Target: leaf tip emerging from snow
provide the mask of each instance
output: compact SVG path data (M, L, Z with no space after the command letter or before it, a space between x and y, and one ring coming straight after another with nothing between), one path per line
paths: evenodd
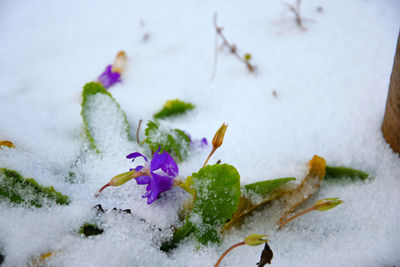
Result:
M154 114L154 118L157 119L163 119L168 117L172 117L184 114L184 113L195 108L195 107L196 106L189 102L185 102L178 99L173 99L175 100L168 100L161 110Z

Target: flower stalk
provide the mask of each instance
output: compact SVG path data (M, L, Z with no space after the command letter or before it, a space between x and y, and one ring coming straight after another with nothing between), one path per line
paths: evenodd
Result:
M217 131L213 138L212 143L213 147L211 151L203 165L204 168L207 164L209 160L214 153L222 144L224 139L225 133L227 129L228 125L224 123L222 125Z
M285 220L282 220L278 222L279 226L279 230L280 229L285 225L296 218L314 210L323 211L325 211L333 208L342 203L344 202L338 198L328 198L326 199L322 199L316 202L312 207L301 212Z
M268 242L267 235L252 234L244 238L244 241L238 243L233 245L226 250L219 258L214 267L218 267L222 261L225 256L231 251L235 248L241 246L246 245L253 246L257 246Z
M214 266L214 267L218 267L222 261L225 256L232 250L237 247L244 245L245 245L245 242L243 241L241 242L240 242L232 246L225 251L220 257Z

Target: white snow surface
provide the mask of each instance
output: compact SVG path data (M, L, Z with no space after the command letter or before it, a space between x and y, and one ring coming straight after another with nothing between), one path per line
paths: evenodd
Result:
M271 266L400 266L400 192L400 159L383 140L381 127L400 22L400 0L302 0L305 31L299 30L286 4L280 1L156 1L98 1L2 0L0 4L0 140L11 140L17 148L0 150L0 167L16 170L25 177L33 177L43 186L51 185L71 199L71 205L32 209L0 201L0 244L5 255L4 266L25 266L34 257L53 250L57 253L46 262L50 266L212 266L222 252L251 233L268 234L274 255ZM179 98L197 105L194 111L165 123L172 127L184 130L197 139L205 137L210 141L223 121L229 124L223 145L214 155L210 164L219 159L236 167L244 184L267 179L293 176L301 179L307 171L306 164L315 154L324 157L329 165L341 165L363 170L376 178L369 182L324 182L318 193L297 210L305 209L321 198L339 197L345 202L331 211L308 213L278 231L276 226L279 203L273 203L247 217L244 226L224 234L221 245L199 246L193 238L186 239L169 255L158 249L162 241L172 237L172 226L179 222L177 212L188 194L176 187L149 206L142 197L146 189L132 181L122 186L106 188L98 199L93 194L112 177L134 166L125 156L134 151L146 152L133 141L124 148L110 148L104 154L85 153L80 103L83 84L96 79L119 50L125 50L129 60L121 82L109 90L126 113L134 137L139 119L149 120L167 100ZM216 77L210 81L214 58L215 31L212 24L214 11L218 13L218 22L229 41L236 44L240 54L252 53L252 61L258 68L256 75L249 73L244 65L226 51L219 53ZM242 247L231 251L220 266L256 266L263 247ZM185 177L199 170L210 148L192 154L189 160L179 165L181 177ZM101 235L85 238L76 233L84 222L96 222L106 231ZM65 181L71 168L79 175L79 182L74 184ZM93 206L99 203L108 210L103 216L96 216ZM132 210L132 215L112 212L113 207Z

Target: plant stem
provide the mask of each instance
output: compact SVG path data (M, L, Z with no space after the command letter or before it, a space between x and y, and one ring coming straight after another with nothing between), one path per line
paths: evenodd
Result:
M216 150L218 148L213 147L212 151L211 151L206 160L204 164L203 163L203 167L205 167L211 157Z
M315 207L314 206L310 208L306 210L305 210L294 216L289 218L290 219L284 220L282 222L282 220L278 223L279 225L279 229L280 229L285 225L296 218L309 212L315 210Z
M236 244L227 249L220 257L214 266L214 267L218 267L223 259L230 251L239 246L245 245L245 242L243 241L241 242Z
M137 131L136 134L137 142L140 146L139 133L140 129L142 121L142 120L143 119L139 120Z

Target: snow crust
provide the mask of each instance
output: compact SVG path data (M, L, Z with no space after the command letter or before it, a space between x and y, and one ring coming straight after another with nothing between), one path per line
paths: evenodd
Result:
M272 266L399 266L400 224L400 159L391 150L382 137L381 126L400 22L400 1L356 0L302 0L305 31L299 29L286 5L279 1L127 1L16 1L0 1L0 105L0 140L11 140L17 148L0 150L0 168L13 169L45 186L51 185L72 200L70 205L31 209L0 201L0 249L5 255L4 266L25 266L32 258L51 251L56 252L48 261L49 266L212 266L223 251L249 234L268 234L274 255ZM329 211L311 213L297 219L278 231L276 225L281 209L281 203L273 202L246 219L243 227L225 233L221 245L200 246L191 238L184 240L177 249L167 254L158 249L161 242L173 236L171 226L179 223L178 212L188 195L180 189L173 189L149 206L142 197L146 189L132 181L122 186L106 188L98 199L93 194L112 177L136 166L124 157L133 151L146 152L133 141L110 147L100 155L89 151L82 137L81 94L83 85L97 77L122 48L128 56L127 69L120 83L109 90L125 112L134 137L139 119L146 121L168 100L177 98L194 103L196 108L184 116L165 122L168 126L187 131L194 138L207 137L209 141L222 122L230 123L223 144L210 161L214 164L218 159L237 167L243 184L269 179L293 176L301 180L307 172L306 163L316 154L325 158L329 165L341 165L363 170L376 178L368 182L324 182L316 195L297 209L302 210L321 198L340 197L345 203ZM236 43L240 53L250 52L258 69L257 75L250 74L244 65L226 51L219 54L216 78L210 81L214 57L214 32L212 21L214 12L218 12L218 21L229 41ZM235 250L224 259L222 266L253 266L258 262L262 247L242 247ZM201 167L209 151L198 150L179 166L181 178L190 175ZM79 227L86 222L95 222L105 231L102 235L86 238L78 234ZM100 203L108 211L101 217L91 208ZM132 210L132 215L111 212L113 207ZM78 177L73 184L68 181L71 170Z

